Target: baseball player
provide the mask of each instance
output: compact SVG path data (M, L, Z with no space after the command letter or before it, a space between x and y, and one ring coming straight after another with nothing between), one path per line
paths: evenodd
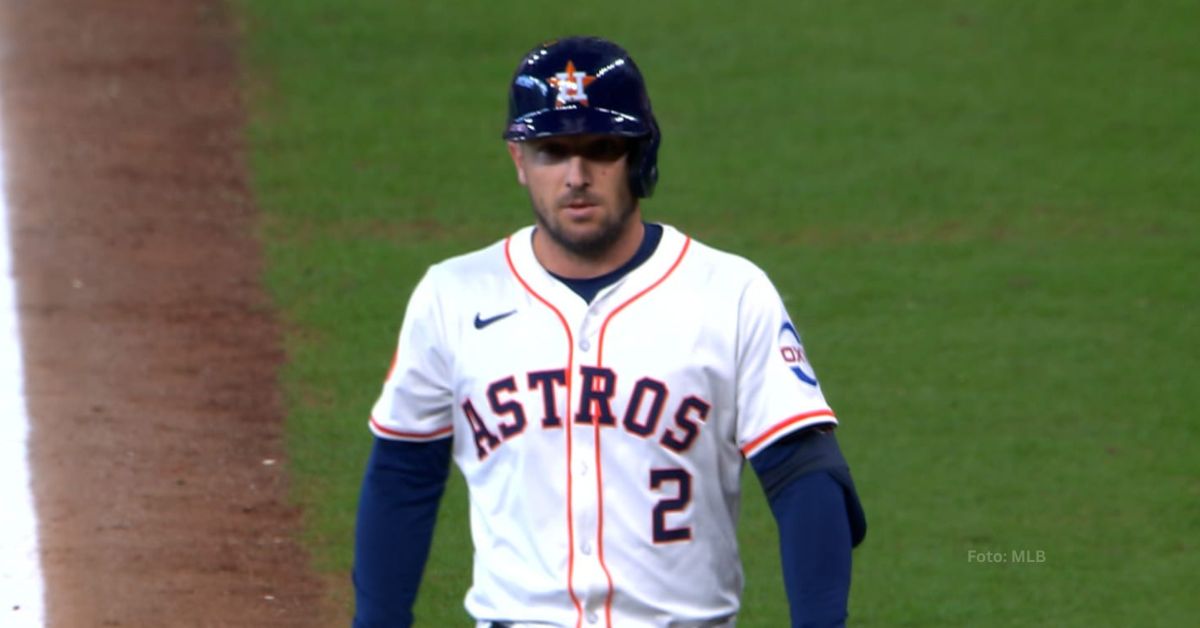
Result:
M734 626L744 580L736 540L740 476L747 460L758 474L778 524L784 580L794 626L837 626L846 620L852 549L865 535L865 518L832 431L837 423L802 347L799 334L769 278L749 260L708 247L671 226L643 221L640 201L654 191L660 134L640 71L624 49L603 39L573 37L539 45L522 59L511 82L509 117L504 135L518 181L528 192L536 222L489 247L430 266L410 297L393 364L368 423L376 439L360 496L354 572L357 628L409 626L450 461L456 463L468 483L474 578L464 605L479 627L595 627Z

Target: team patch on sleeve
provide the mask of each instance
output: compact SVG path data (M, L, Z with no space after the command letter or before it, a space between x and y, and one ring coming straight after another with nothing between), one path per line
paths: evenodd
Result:
M811 386L817 386L818 382L814 371L806 356L799 334L791 321L785 320L780 329L778 340L779 350L784 361L799 380Z

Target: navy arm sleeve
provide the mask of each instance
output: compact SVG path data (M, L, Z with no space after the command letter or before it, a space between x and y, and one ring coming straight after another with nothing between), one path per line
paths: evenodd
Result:
M864 539L866 524L847 466L831 430L811 428L773 444L752 458L751 463L759 477L778 525L783 573L794 628L843 626L846 620L851 571L851 549Z
M356 526L353 577L356 600L356 612L352 628L407 628L413 624L412 609L431 544L439 504L449 473L451 439L444 439L427 443L400 442L377 438L367 465L360 496Z

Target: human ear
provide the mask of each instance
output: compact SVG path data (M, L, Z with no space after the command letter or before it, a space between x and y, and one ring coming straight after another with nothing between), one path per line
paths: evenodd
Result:
M507 148L514 165L517 175L518 182L523 186L527 186L527 181L523 159L522 146L519 142L507 141Z

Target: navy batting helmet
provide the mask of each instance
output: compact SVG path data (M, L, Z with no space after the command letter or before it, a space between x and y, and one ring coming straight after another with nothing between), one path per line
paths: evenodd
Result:
M612 42L596 37L571 37L541 44L525 55L514 73L510 89L508 124L503 137L508 140L521 141L553 136L591 134L624 136L635 139L629 156L630 186L636 197L650 197L658 177L657 153L661 138L642 75L626 51Z

